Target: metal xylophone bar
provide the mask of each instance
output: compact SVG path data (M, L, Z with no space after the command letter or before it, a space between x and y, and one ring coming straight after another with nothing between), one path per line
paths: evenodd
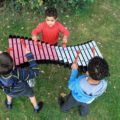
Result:
M34 57L35 60L48 61L54 61L60 63L68 64L71 65L74 61L77 55L77 51L81 51L80 52L78 59L78 66L81 66L86 67L88 64L89 60L95 56L99 56L102 57L102 55L95 41L90 41L83 44L73 46L69 46L65 48L63 48L60 46L56 46L43 43L38 42L40 41L35 42L31 40L26 38L14 37L10 37L9 40L9 48L10 48L14 49L10 51L10 54L14 61L16 65L20 65L26 63L27 61L26 57L25 56L25 47L26 47L33 53Z

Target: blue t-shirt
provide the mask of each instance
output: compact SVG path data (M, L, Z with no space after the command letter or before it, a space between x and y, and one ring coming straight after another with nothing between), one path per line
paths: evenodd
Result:
M72 69L72 72L70 78L68 82L68 86L71 91L73 96L77 101L89 104L93 101L99 96L103 94L107 87L107 81L105 80L101 80L99 84L95 85L88 83L87 78L89 77L85 75L82 75L78 77L77 78L78 72L78 70L76 69Z

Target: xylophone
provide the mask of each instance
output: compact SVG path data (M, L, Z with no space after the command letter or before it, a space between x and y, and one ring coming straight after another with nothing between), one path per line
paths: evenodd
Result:
M15 63L15 65L20 65L27 62L27 60L25 56L25 47L27 46L28 49L33 53L34 57L35 60L48 61L55 61L59 63L69 64L70 65L77 59L78 67L79 66L83 66L83 67L87 66L88 63L91 58L95 56L99 56L102 57L102 55L98 47L97 46L96 42L93 40L87 42L83 44L78 45L70 46L64 48L60 46L49 45L49 44L39 42L39 41L36 42L30 39L22 37L21 38L19 37L13 36L15 37L9 37L9 52ZM76 53L79 51L79 54ZM75 57L77 56L77 58Z

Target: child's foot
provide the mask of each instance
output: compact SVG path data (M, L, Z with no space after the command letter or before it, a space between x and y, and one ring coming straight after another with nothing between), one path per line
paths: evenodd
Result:
M5 104L6 108L10 110L11 108L12 110L12 103L10 104L7 103L7 100L5 100Z
M33 110L37 113L41 111L39 110L41 110L43 106L43 102L41 101L39 102L38 103L38 109L33 108L35 109Z
M62 106L64 102L64 98L61 96L59 96L58 99L58 103L61 107Z
M61 93L60 94L61 97L66 97L66 93L63 92Z

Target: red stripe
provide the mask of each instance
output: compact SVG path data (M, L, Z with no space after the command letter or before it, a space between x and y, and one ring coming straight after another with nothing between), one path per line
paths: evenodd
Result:
M15 61L16 65L17 65L21 64L19 62L18 50L17 49L16 38L13 38L13 45L14 49Z
M74 63L77 63L78 62L78 58L80 53L80 49L79 51L78 49L77 54L75 58Z
M36 41L33 42L34 45L36 54L37 60L40 60L40 56L38 48L38 42Z
M22 48L23 54L24 62L27 62L27 59L25 55L26 55L26 46L25 42L23 38L21 38L20 41Z
M93 48L91 48L93 55L94 58L95 56L95 54L96 50L94 46Z
M20 38L17 38L18 50L20 63L21 64L24 62L23 57L22 51L21 47Z

